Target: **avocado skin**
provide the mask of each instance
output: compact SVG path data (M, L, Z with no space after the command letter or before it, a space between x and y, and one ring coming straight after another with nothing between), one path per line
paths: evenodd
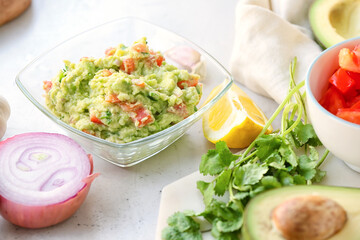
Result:
M241 235L242 233L242 238L240 239L245 240L250 240L252 239L248 232L247 227L248 227L244 222L243 228L242 226L242 231Z
M271 218L271 213L273 209L287 199L295 197L314 194L323 196L333 200L340 204L346 210L349 217L348 222L342 230L329 239L346 239L350 240L355 239L360 239L360 232L358 232L358 227L360 224L360 215L358 214L360 207L357 200L360 199L360 188L339 187L314 185L308 186L290 186L267 191L257 196L249 202L244 213L244 221L242 229L242 240L263 240L284 239L278 234L272 238L270 233L274 233L274 229Z

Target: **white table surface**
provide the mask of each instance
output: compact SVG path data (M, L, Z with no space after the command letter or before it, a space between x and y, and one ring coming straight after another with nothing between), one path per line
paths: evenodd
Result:
M15 84L15 75L30 61L45 50L82 31L102 23L125 16L135 16L149 21L179 34L193 41L219 60L224 66L228 66L232 48L235 17L234 12L237 0L218 1L214 0L92 0L33 0L31 7L20 17L0 27L0 94L8 100L12 111L7 130L3 139L20 133L40 131L63 133L62 129L44 115L26 99ZM174 181L196 171L201 159L201 155L214 146L203 137L201 123L198 122L179 140L157 155L135 166L128 168L121 168L94 157L95 172L100 172L101 176L96 179L84 204L69 220L52 227L35 230L24 229L10 224L0 216L0 240L21 239L123 239L154 239L162 188ZM358 186L360 182L353 182L359 176L347 168L339 161L334 158L333 173L336 174L335 169L344 171L344 176L340 182L333 178L327 180L329 184ZM244 89L264 111L269 117L276 106L274 102Z

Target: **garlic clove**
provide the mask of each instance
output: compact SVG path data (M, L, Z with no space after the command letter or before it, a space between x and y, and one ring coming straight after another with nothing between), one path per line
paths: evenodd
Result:
M11 111L10 110L10 106L5 98L0 95L0 115L3 115L6 121L7 120L8 120Z
M181 69L184 69L193 74L197 74L200 75L200 79L204 79L206 74L206 70L205 63L200 53L194 49L188 46L183 45L181 46L177 46L170 49L165 52L164 55L167 62Z
M10 113L10 107L7 101L4 97L0 96L0 139L4 136L7 126L7 120L9 119Z

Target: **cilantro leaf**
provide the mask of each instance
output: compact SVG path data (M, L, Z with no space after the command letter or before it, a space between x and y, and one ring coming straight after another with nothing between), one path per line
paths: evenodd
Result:
M236 200L245 200L248 196L249 198L249 192L242 192L240 191L236 193L234 197Z
M201 240L202 238L200 230L200 226L191 216L187 216L185 213L179 212L177 212L170 216L167 221L169 226L162 231L162 238L168 240Z
M281 146L282 140L281 138L275 135L262 135L262 136L258 138L255 142L255 146L257 147L257 151L256 154L261 160L265 161L273 152L278 151L279 147Z
M315 177L316 173L316 170L314 169L308 169L306 170L302 170L300 171L301 175L303 175L306 180L310 180Z
M306 170L315 168L316 164L317 164L316 161L314 161L307 156L305 155L301 155L299 158L299 168L302 170Z
M266 190L265 187L266 186L261 185L257 185L257 186L251 189L249 195L250 193L250 197L252 198L259 194L260 193Z
M310 160L315 161L313 162L317 162L319 159L318 151L312 146L309 146L309 153L310 151L309 156Z
M297 174L293 176L293 178L294 184L299 185L306 185L306 180L304 176Z
M261 183L266 189L277 188L281 187L281 184L276 177L272 176L266 176L261 179Z
M223 220L222 220L218 218L214 221L214 224L218 232L225 233L230 233L236 231L240 229L243 223L243 215L241 212L237 211L236 211L231 212L233 213L231 219Z
M234 183L239 186L252 185L258 183L266 172L268 171L268 166L264 164L262 165L261 165L257 163L251 164L253 163L247 163L236 170Z
M240 209L235 203L231 202L228 205L224 202L214 199L209 206L207 206L205 211L201 215L212 222L213 226L213 235L218 238L220 236L226 236L228 235L223 233L229 233L240 230L242 226L243 220L243 214L242 209Z
M284 186L287 186L294 185L294 180L293 178L288 172L284 171L280 171L279 176L280 183Z
M174 227L168 227L164 229L162 235L162 239L169 240L202 240L202 236L200 231L194 232L191 231L187 232L180 232Z
M197 188L199 189L203 196L205 206L211 205L210 204L211 202L214 194L215 194L214 186L213 183L209 183L204 181L198 181L197 184Z
M229 220L233 219L234 215L234 211L236 211L236 209L234 209L226 204L227 203L218 200L214 198L208 206L207 205L205 211L201 214L206 218L213 218L211 219L219 218L225 220Z
M216 195L223 196L225 192L229 185L232 172L231 168L226 170L224 170L216 179L214 190Z
M312 146L318 146L322 145L321 141L318 138L311 124L304 124L300 121L299 123L292 132L293 137L297 140L298 147L299 146L303 146L304 144L308 144Z
M301 155L299 159L299 173L303 176L304 176L306 180L311 180L316 174L316 169L315 169L317 162L316 162L312 160L307 156L305 155Z
M280 156L279 152L273 152L267 159L266 163L270 166L276 169L285 169L285 159Z
M218 174L224 170L225 168L229 166L232 161L236 160L240 156L236 155L232 154L232 153L227 146L225 142L221 141L215 144L215 149L213 149L209 150L207 154L202 156L202 158L199 169L201 173L205 175L209 174L210 175L214 175Z
M178 230L182 232L186 231L190 229L199 229L199 224L194 221L190 216L186 216L184 213L180 212L176 212L176 213L169 217L168 221L169 226L177 227Z
M285 161L289 163L292 167L296 167L298 165L297 161L297 157L295 153L290 145L283 142L279 149L279 152Z
M326 176L326 172L319 169L318 170L317 168L316 173L313 180L315 182L319 182Z
M212 231L211 232L214 237L219 240L238 240L239 238L239 232L221 232L217 227L218 220L216 219L213 223Z

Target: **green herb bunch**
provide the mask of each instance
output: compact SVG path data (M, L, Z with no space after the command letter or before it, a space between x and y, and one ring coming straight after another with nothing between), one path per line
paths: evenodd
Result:
M296 59L290 64L290 80L289 93L266 124L260 134L242 154L236 155L232 153L224 142L216 143L215 148L208 151L202 158L199 169L201 174L215 176L211 182L197 181L197 187L202 193L205 207L204 211L197 214L192 211L178 212L168 218L168 227L163 230L163 239L170 240L185 240L202 239L199 224L193 219L200 216L205 218L212 226L211 232L215 239L241 239L241 233L244 209L249 201L258 194L267 190L284 186L312 184L314 182L319 182L325 176L325 172L320 170L319 166L327 156L328 151L320 158L316 147L322 144L316 135L312 126L308 122L303 96L299 90L304 86L304 81L296 85L294 79L294 74L296 63ZM271 124L281 112L281 130L268 135L264 134ZM228 201L224 201L220 197L225 195Z

